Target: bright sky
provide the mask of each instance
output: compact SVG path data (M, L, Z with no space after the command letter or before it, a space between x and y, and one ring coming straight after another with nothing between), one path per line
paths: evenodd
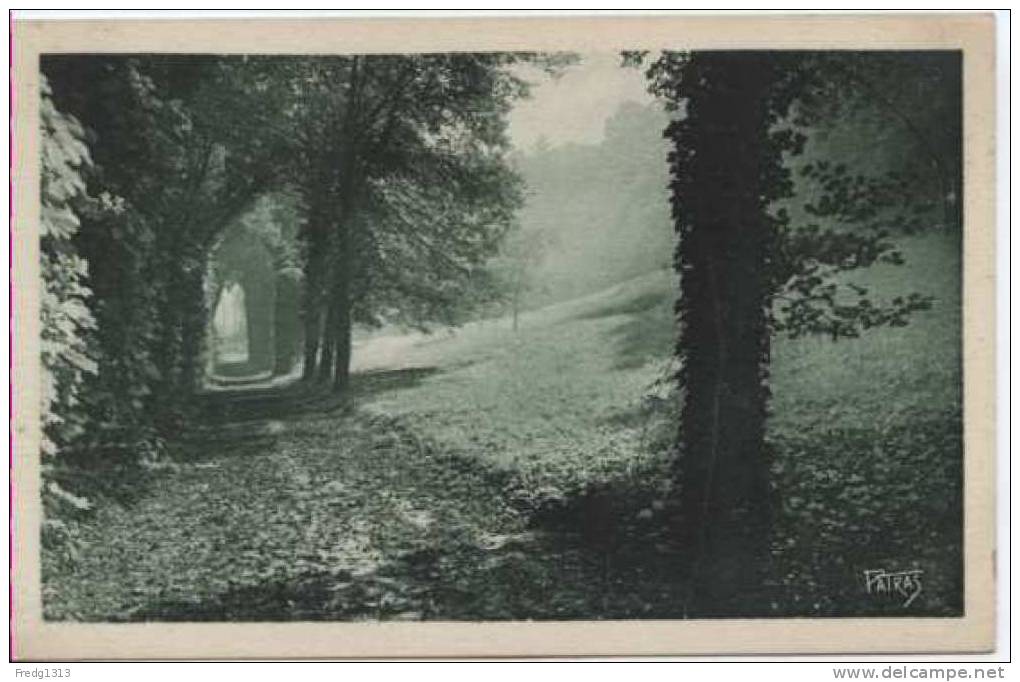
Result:
M650 102L652 98L646 91L646 84L641 69L621 68L619 52L582 54L580 63L570 67L559 79L554 80L531 68L523 76L534 83L531 99L519 101L510 115L510 136L517 148L524 151L532 148L543 134L553 146L567 142L586 143L599 143L603 136L605 122L623 102L630 100L642 103Z

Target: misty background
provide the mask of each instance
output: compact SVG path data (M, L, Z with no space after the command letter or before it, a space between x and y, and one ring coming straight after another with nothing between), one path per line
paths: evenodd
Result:
M668 199L668 142L662 134L669 117L647 91L647 83L640 69L622 68L619 53L581 54L579 63L554 78L525 67L520 72L533 83L531 98L518 101L509 117L509 133L515 149L512 161L526 183L524 208L519 213L521 239L535 246L536 253L527 265L527 284L523 307L532 308L589 294L641 275L670 267L673 238Z

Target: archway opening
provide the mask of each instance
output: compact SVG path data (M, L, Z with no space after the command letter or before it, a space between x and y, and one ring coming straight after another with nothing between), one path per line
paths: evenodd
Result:
M271 255L259 239L253 239L251 234L243 229L235 228L227 231L211 253L208 281L208 304L210 313L207 324L207 376L214 382L226 379L253 381L272 376L276 362L275 343L276 273Z
M207 257L205 283L207 322L204 355L206 386L213 387L218 384L256 383L297 378L302 345L301 305L303 282L297 236L300 227L299 208L289 195L274 194L262 197L224 228L210 246Z
M250 356L249 349L249 337L244 288L238 283L230 283L223 288L215 309L212 320L213 361L216 374L235 374L239 372L230 370L243 365L246 372Z

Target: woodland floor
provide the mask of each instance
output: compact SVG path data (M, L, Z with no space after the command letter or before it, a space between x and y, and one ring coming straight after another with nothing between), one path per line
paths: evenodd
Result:
M670 275L663 271L596 295L525 314L515 334L506 320L472 323L454 333L377 335L358 340L352 389L343 399L309 393L295 386L233 387L200 395L203 419L173 448L173 460L130 477L115 468L94 474L102 482L93 512L79 524L77 556L46 551L43 557L43 593L46 618L89 621L236 620L682 618L686 593L680 558L661 537L662 442L672 431L656 420L662 396L654 382L664 371L672 340ZM959 293L930 275L954 266L952 245L931 238L908 249L908 266L871 273L879 291L934 293L937 305L906 328L877 331L860 340L837 344L817 339L777 343L773 355L774 401L769 433L779 505L769 583L747 612L762 615L948 615L961 613L960 496ZM863 569L925 570L924 594L910 608L863 593Z
M58 618L117 620L228 620L588 618L599 612L616 617L665 616L665 605L677 603L678 594L661 558L649 562L649 546L613 547L612 562L581 535L532 527L506 500L505 478L459 457L440 454L389 418L368 416L323 399L296 417L256 418L257 411L278 412L276 396L251 400L250 417L195 438L192 457L156 474L142 498L104 507L82 537L87 549L73 576L66 576L50 599L73 609L50 612Z

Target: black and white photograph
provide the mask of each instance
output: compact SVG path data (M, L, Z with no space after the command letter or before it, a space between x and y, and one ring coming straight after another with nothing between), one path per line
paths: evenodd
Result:
M955 620L969 615L965 543L965 449L964 245L970 231L986 230L964 208L973 184L964 171L964 49L742 49L633 42L633 47L348 51L173 50L41 51L35 65L37 233L37 449L20 454L38 465L38 602L42 624L708 621L799 619Z

